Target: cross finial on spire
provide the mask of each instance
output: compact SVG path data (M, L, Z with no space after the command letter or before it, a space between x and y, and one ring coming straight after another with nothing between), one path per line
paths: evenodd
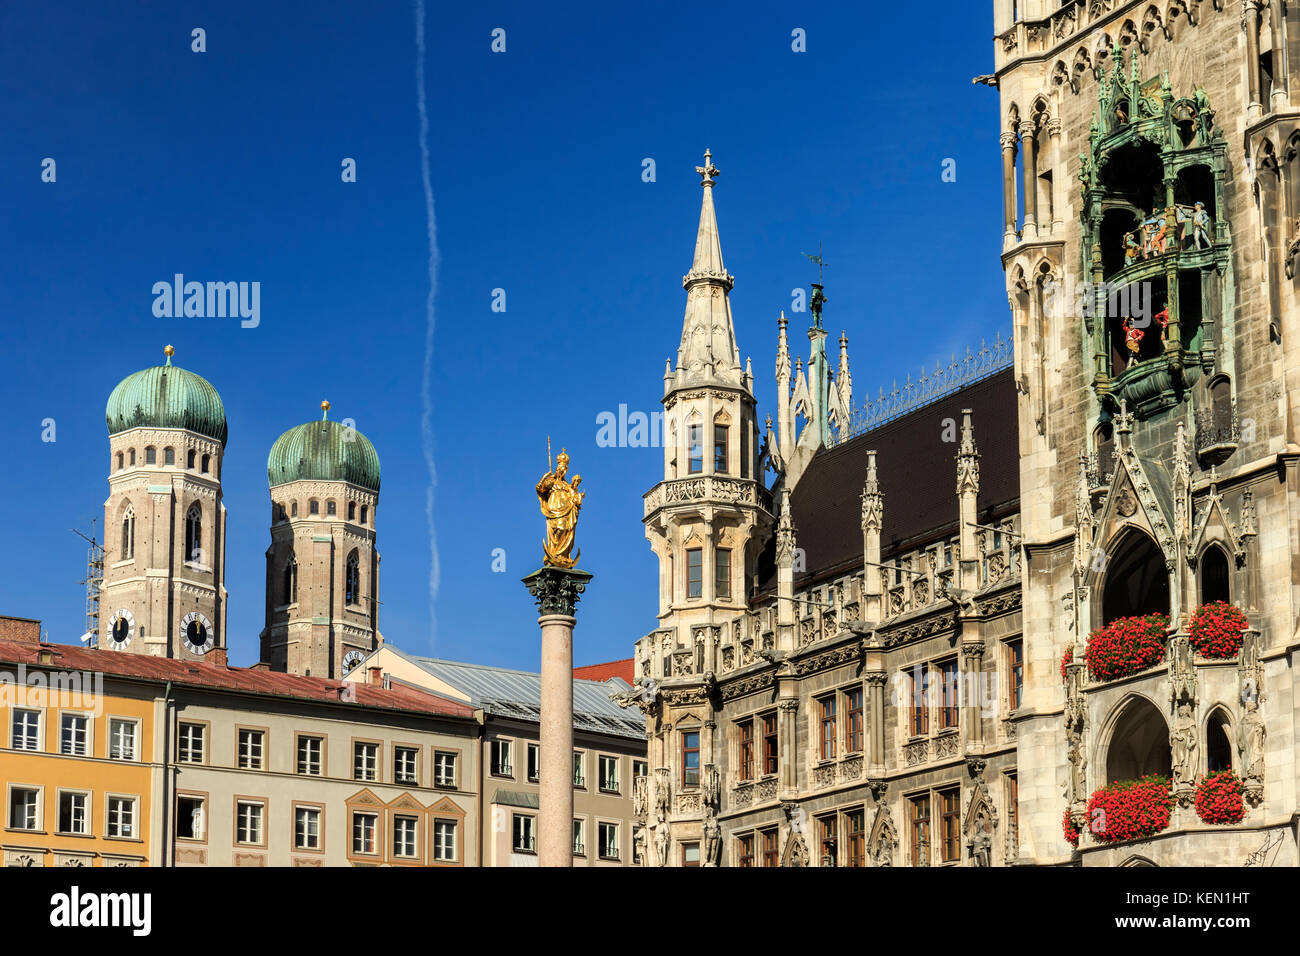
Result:
M720 170L711 162L711 152L706 148L704 159L705 166L696 166L696 172L702 176L702 186L709 187L714 186L714 177L720 174Z

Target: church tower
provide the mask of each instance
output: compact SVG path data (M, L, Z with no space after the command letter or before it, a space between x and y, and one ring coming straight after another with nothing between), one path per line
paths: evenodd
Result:
M772 519L760 473L752 371L740 364L728 295L735 279L724 268L713 199L717 170L706 150L705 165L695 168L702 178L702 204L692 266L682 283L688 297L675 368L670 362L664 378L664 479L645 496L645 531L660 564L660 621L676 633L682 647L693 647L693 630L712 625L717 617L734 615L744 609L758 554Z
M275 441L267 459L271 502L271 544L267 551L266 624L261 634L261 659L277 671L339 679L382 642L377 623L379 567L375 528L381 466L373 444L346 419L341 422L328 420L329 402L321 402L322 418L290 429Z
M106 553L101 595L102 613L98 648L194 660L226 645L225 537L226 511L222 501L221 473L228 430L223 405L215 388L204 377L172 365L173 347L165 347L166 363L134 373L118 384L107 401L106 418L110 439L110 493L105 505Z

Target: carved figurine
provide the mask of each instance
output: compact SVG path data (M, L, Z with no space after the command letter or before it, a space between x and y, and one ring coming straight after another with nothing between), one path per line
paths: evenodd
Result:
M655 837L656 859L656 866L667 866L668 840L668 828L666 823L661 822L656 829Z
M1179 704L1171 732L1171 759L1174 787L1175 791L1184 791L1194 788L1196 773L1195 751L1198 745L1196 723L1190 703L1185 701Z
M581 480L581 475L575 475L571 482L565 479L570 459L563 448L555 462L554 470L549 470L538 482L536 488L541 511L547 522L547 534L544 543L545 564L565 569L574 567L580 556L580 550L573 554L577 520L586 493L578 490Z
M636 863L641 866L647 866L649 862L647 858L648 847L647 828L643 825L636 825L634 832L634 850Z
M1133 361L1137 361L1141 346L1141 342L1145 335L1144 331L1132 326L1130 318L1125 318L1122 324L1122 328L1124 332L1126 348L1131 354Z
M1258 696L1251 694L1244 699L1244 710L1238 732L1238 746L1241 754L1244 780L1262 782L1264 775L1264 747L1266 732L1259 710Z
M1209 232L1211 220L1203 202L1197 202L1194 206L1191 222L1192 226L1194 248L1210 247L1211 243Z
M642 775L634 776L633 794L634 810L634 814L638 816L645 815L648 811L648 778Z
M721 829L715 817L710 815L706 820L703 826L704 840L704 856L703 865L707 867L718 867L721 841Z

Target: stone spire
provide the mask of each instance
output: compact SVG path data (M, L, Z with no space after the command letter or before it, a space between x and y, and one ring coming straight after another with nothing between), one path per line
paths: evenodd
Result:
M723 261L712 193L719 170L713 165L710 152L706 151L703 165L695 168L702 178L702 205L692 267L682 279L688 298L674 379L674 386L715 384L744 388L744 375L739 359L728 295L734 284L734 277L727 273Z
M881 617L882 592L881 585L881 545L883 521L883 497L879 485L875 450L869 450L866 474L861 499L862 504L861 521L863 540L864 574L863 581L863 620L867 622L878 622Z

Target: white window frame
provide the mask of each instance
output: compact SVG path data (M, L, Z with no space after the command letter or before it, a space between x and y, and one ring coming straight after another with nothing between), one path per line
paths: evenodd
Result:
M601 792L617 794L621 793L621 770L620 757L602 754L598 758L598 787ZM612 765L613 769L612 786L605 785L607 780L605 772L607 761Z
M261 800L247 799L238 799L236 803L235 820L235 844L242 846L266 846L266 802ZM255 814L249 812L246 817L245 811L249 811L256 810Z
M572 854L575 856L586 857L585 821L581 818L575 818L573 822L572 847Z
M41 746L43 735L44 713L38 709L16 707L11 709L10 734L10 745L12 750L27 752L41 752ZM26 731L29 725L26 718L35 715L35 728L33 746L27 746L28 739L31 735ZM22 719L23 732L21 742L18 735L19 731L20 715Z
M433 838L433 861L441 863L457 863L458 824L456 820L448 818L435 818L433 822L434 831ZM442 839L445 834L447 839Z
M177 762L182 763L203 765L206 761L206 736L207 724L185 721L178 721L177 740ZM181 755L188 753L192 759L194 735L186 733L187 729L197 729L197 733L199 760L189 759Z
M528 782L537 783L540 779L540 744L529 742L527 744L527 778Z
M489 743L490 748L489 773L494 776L514 778L513 757L513 749L514 739L498 737L492 739ZM504 762L498 759L498 753L503 753L505 757ZM503 762L503 769L494 769Z
M606 861L620 861L622 848L621 841L621 828L617 821L601 820L597 822L598 845L597 850L599 859ZM606 848L605 835L611 827L614 835L614 852L611 856L605 852Z
M324 747L325 741L323 736L312 734L300 734L296 737L295 748L295 771L298 775L311 776L322 776L324 765ZM304 744L308 744L308 752L311 753L311 747L314 746L314 764L309 761L306 766L316 768L304 770L302 757Z
M415 815L398 813L393 815L393 856L398 859L409 860L415 860L419 858L419 817ZM398 824L409 824L409 828L402 827ZM399 836L403 841L399 850ZM405 852L408 845L410 852Z
M93 757L93 715L85 712L75 711L61 711L59 715L59 753L66 756ZM82 733L82 747L81 752L65 750L65 724L69 719L85 721Z
M266 747L267 731L260 728L239 727L237 733L237 761L239 769L246 770L266 770ZM246 759L251 756L253 749L250 745L247 756L245 750L245 735L250 735L249 741L256 740L256 762Z
M394 744L393 765L394 783L400 785L408 785L419 786L420 747ZM403 752L410 757L410 765L411 771L410 775L403 775Z
M351 833L350 838L353 855L366 856L379 856L379 817L378 813L371 811L352 810L350 824ZM369 830L371 849L367 850L358 848L357 838L358 834L357 823L363 819L368 820L370 824Z
M58 804L56 809L55 832L61 835L92 836L91 823L93 818L92 793L85 790L60 788L56 791ZM65 830L61 829L63 799L66 797L83 797L83 804L81 809L82 829L75 829Z
M138 823L137 816L139 797L135 795L108 793L105 797L105 837L109 839L137 840ZM119 829L122 822L126 822L130 830L130 834L116 833L112 832L114 828L114 804L120 802L127 810L128 814L118 813L118 823Z
M458 753L454 751L434 750L434 788L449 789L457 789L457 775ZM443 769L449 765L449 779Z
M362 782L378 782L379 750L380 745L376 742L370 741L354 741L353 748L353 779Z
M573 787L581 789L586 789L586 782L587 776L586 772L587 754L586 750L574 750L574 756L573 779Z
M139 761L139 740L140 720L136 718L121 717L109 715L108 723L107 758L113 760L135 762ZM120 735L114 732L121 727L130 727L130 756L118 756L117 740Z
M39 785L18 783L9 783L7 790L7 796L5 808L5 829L21 832L40 832L42 828L44 813L43 799L44 787ZM21 791L36 794L32 812L29 817L33 826L14 826L14 801L15 791Z
M293 819L294 831L293 844L295 850L304 851L320 851L322 847L322 828L323 808L318 805L300 805L293 807ZM315 824L314 845L308 845L300 839L299 818L300 814L314 815ZM307 835L305 828L301 834Z
M536 853L536 816L532 814L513 813L512 818L511 830L512 840L512 852L531 853ZM527 838L527 846L519 846L520 829ZM521 821L525 821L525 825L521 827L517 824Z

